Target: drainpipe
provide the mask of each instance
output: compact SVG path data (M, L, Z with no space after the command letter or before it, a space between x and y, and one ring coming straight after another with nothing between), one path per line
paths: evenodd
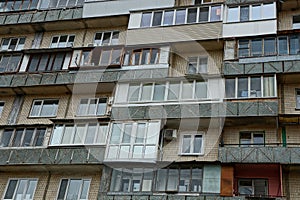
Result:
M286 127L282 127L282 139L283 147L287 147L286 134Z

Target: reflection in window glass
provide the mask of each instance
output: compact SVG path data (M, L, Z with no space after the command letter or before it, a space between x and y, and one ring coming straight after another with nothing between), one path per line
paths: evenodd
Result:
M207 22L208 21L209 11L209 7L200 7L199 20L199 22Z
M238 81L238 97L248 97L248 78L239 78Z
M229 6L228 11L227 18L227 22L234 22L238 21L239 7L232 7L230 8Z
M262 96L261 89L261 77L251 77L250 82L250 97L260 97Z
M211 8L211 12L210 21L220 21L221 19L221 6L212 6Z
M262 39L253 39L251 42L251 55L254 56L258 56L262 55Z
M148 13L144 13L142 14L141 27L150 27L152 13L150 12Z
M175 24L183 24L185 23L185 19L186 11L185 9L179 9L175 11L177 12L176 13Z
M276 39L274 38L265 38L264 41L264 55L272 55L276 54Z
M252 18L251 19L253 20L257 20L261 19L261 5L253 5L252 8Z
M152 26L160 26L161 25L162 17L162 11L158 11L160 12L154 12L152 24Z
M274 3L270 3L268 4L263 4L262 9L262 18L265 19L276 18L275 8L275 4Z
M196 22L197 14L197 8L190 8L189 10L188 8L187 23L195 23Z
M299 41L299 37L296 35L292 35L294 36L290 36L290 54L296 54L300 53Z
M282 37L278 37L278 51L279 55L287 55L288 53L288 41L287 36L280 36Z
M241 6L240 9L240 20L241 22L245 21L249 21L249 6Z
M169 11L165 11L164 14L164 18L163 25L172 25L173 24L174 12L175 11L171 10Z

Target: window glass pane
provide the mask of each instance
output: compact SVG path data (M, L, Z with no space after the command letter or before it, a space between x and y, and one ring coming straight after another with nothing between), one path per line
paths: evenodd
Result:
M245 57L249 56L249 40L239 40L239 57L243 57L247 56Z
M259 77L251 77L250 82L250 97L260 97L262 96L261 89L261 78Z
M185 192L189 191L190 185L190 174L191 170L189 169L180 169L180 174L179 187L179 191L181 192Z
M51 141L51 145L56 145L61 143L61 139L63 134L64 126L62 125L56 125L54 129L54 130Z
M3 147L8 147L10 143L11 138L13 133L13 130L4 130L3 134L2 135L1 142L0 146Z
M53 70L61 70L62 68L65 55L64 53L57 53L55 57L55 59L53 63Z
M69 186L68 188L67 195L66 199L78 199L80 189L82 181L83 180L70 180Z
M156 154L156 146L146 146L145 149L145 153L144 158L148 159L147 158L155 159L157 157Z
M275 81L274 77L264 77L263 85L264 89L264 96L267 97L271 97L276 95L275 92Z
M150 26L151 20L152 12L148 12L150 13L144 13L142 14L141 27L149 27Z
M235 22L239 21L239 15L238 17L239 11L239 7L232 7L230 8L229 6L228 11L227 18L227 22Z
M43 104L40 116L55 116L57 111L58 104L58 100L44 100L44 104Z
M7 71L8 71L12 72L17 70L18 67L21 60L21 56L19 55L12 55L9 63L9 67Z
M192 99L193 97L193 85L194 85L192 81L192 83L188 82L184 83L182 85L182 99Z
M119 33L120 32L116 31L112 33L111 45L117 45L119 42Z
M139 89L140 89L139 85L130 85L129 88L128 97L128 101L130 102L134 101L138 101L139 99Z
M276 38L268 38L264 39L264 55L272 55L276 54Z
M101 144L106 142L107 133L108 125L106 124L100 124L98 131L98 135L96 139L96 143L101 143Z
M133 148L133 153L132 157L135 158L142 158L143 156L143 146L139 146L135 145Z
M119 65L120 63L122 50L120 49L113 49L112 51L111 60L109 64L115 65Z
M111 32L105 32L103 35L102 45L106 45L110 44L111 34Z
M154 87L154 91L153 100L157 101L161 101L164 100L165 90L165 86L160 84L155 84Z
M150 64L157 64L159 61L159 49L151 49L151 53Z
M265 19L276 18L275 9L275 5L274 3L270 3L268 4L263 4L262 9L262 16L263 14L262 18Z
M177 190L178 186L178 182L179 174L178 169L169 169L168 179L167 188L168 191L177 191L178 189Z
M238 187L239 194L244 195L253 195L254 193L252 185L252 180L239 180L239 189Z
M26 186L27 180L19 180L19 184L15 195L17 198L22 198L23 196L24 191Z
M81 99L78 109L77 114L80 115L85 115L87 113L88 103L88 99Z
M107 99L105 98L101 98L98 100L97 115L104 115L106 112L106 103Z
M281 36L283 37L278 37L278 51L279 55L284 55L288 54L288 41L286 36Z
M185 9L179 9L175 11L177 12L176 13L175 24L183 24L185 23L185 19L186 11Z
M225 79L225 92L226 98L234 98L235 96L235 79Z
M167 173L168 173L167 169L160 169L157 171L156 182L156 191L165 191L166 189L167 177Z
M195 135L194 140L194 146L193 153L201 153L202 145L202 135Z
M26 147L31 146L31 142L34 131L34 129L27 129L26 128L25 133L22 144L21 146L25 146Z
M240 135L240 144L247 144L251 144L251 132L241 132ZM242 145L244 146L246 145Z
M299 109L300 107L300 90L296 90L296 108Z
M143 84L142 89L141 100L144 101L148 101L152 100L152 88L153 84L151 83L147 83L149 84Z
M249 21L249 6L241 6L240 9L240 20L241 22L245 21Z
M212 6L211 8L211 12L210 21L220 21L221 19L221 6Z
M163 25L172 25L173 23L174 11L172 10L168 11L165 11L164 14L164 20Z
M70 125L66 125L68 126L65 126L64 133L62 140L62 144L73 144L73 134L74 126Z
M118 124L114 123L112 127L112 131L111 135L110 144L119 144L120 142L121 132L121 128L122 124Z
M40 62L38 66L38 71L45 71L47 68L47 66L49 55L45 54L43 54L40 60Z
M16 188L16 186L18 181L16 180L10 180L5 194L4 199L13 199L14 192Z
M103 50L101 54L101 57L100 66L106 66L110 64L110 58L111 50Z
M83 124L78 125L76 126L76 130L74 138L74 144L83 144L85 131L85 125Z
M196 22L197 14L197 8L190 8L189 10L188 8L187 23L195 23Z
M9 43L10 39L9 38L6 38L2 39L1 51L2 50L7 50L8 48Z
M39 0L32 0L31 3L30 9L37 9L37 6L39 2ZM24 1L23 4L24 6Z
M177 100L179 99L179 95L180 85L179 83L170 83L169 85L168 96L168 100Z
M88 193L90 182L89 180L84 180L83 182L80 198L80 200L87 200L88 198Z
M195 98L197 99L206 98L207 98L207 83L205 82L196 82Z
M262 145L264 144L264 134L262 133L253 133L253 144Z
M160 26L161 25L162 17L162 11L158 11L160 12L154 12L153 17L152 26Z
M120 147L118 146L110 146L109 149L108 153L107 158L112 159L116 159L118 155L118 151Z
M133 54L132 55L131 64L134 65L140 65L141 51L142 50L134 50Z
M13 5L13 10L19 10L22 3L22 1L20 0L16 0L14 6ZM27 9L28 8L28 4L29 0L25 1L27 0L25 0L23 4L26 4L27 2L27 8L24 9Z
M254 39L252 40L251 41L251 55L254 56L258 56L262 55L262 39Z
M58 8L59 7L65 7L67 2L67 0L59 0Z
M188 72L189 74L193 74L197 73L198 63L198 57L189 57L188 60Z
M132 128L132 124L125 124L125 126L123 134L122 143L131 143L131 136Z
M15 133L15 135L13 139L13 143L12 146L15 147L19 147L21 144L21 140L23 135L24 129L17 129Z
M88 111L88 115L95 115L96 114L97 100L98 99L90 99L89 102Z
M146 124L144 123L138 123L137 128L136 138L135 143L144 143L145 138L146 134Z
M207 22L208 20L209 11L209 7L201 7L200 9L199 18L199 22Z
M110 187L110 191L116 191L116 192L120 190L121 181L122 173L122 172L116 169L114 169L112 173L111 183Z
M93 144L94 142L94 137L96 136L97 132L96 133L97 129L97 124L95 123L90 123L89 125L88 123L87 134L86 132L85 142L83 143L88 144Z
M45 9L48 8L50 0L41 0L40 7L41 9Z
M248 78L238 78L238 97L248 97Z
M28 184L26 194L25 192L25 196L26 198L24 199L30 198L28 199L33 199L34 194L37 183L37 181L35 180L30 180Z
M295 36L290 36L290 54L298 54L300 51L299 43L299 39L298 36L294 35Z
M18 38L12 38L10 41L9 49L14 50L16 48L18 40Z
M182 149L182 153L191 153L191 139L192 139L191 135L184 135L183 138Z
M143 178L142 191L150 191L148 192L152 191L152 184L153 176L153 172L147 172L146 174L145 172Z
M121 148L120 149L119 158L122 159L128 159L129 158L130 150L130 146L128 145L123 145L119 147Z
M253 5L252 8L252 20L258 20L262 18L261 15L261 5Z
M46 130L45 128L40 128L42 129L36 129L35 141L34 146L43 146L44 138L44 137Z
M58 195L58 200L63 200L64 198L68 183L68 180L67 179L63 179L61 182L61 183Z
M268 195L268 184L267 180L259 179L255 179L253 180L254 186L254 195L259 196L264 196Z
M144 49L142 53L141 65L148 64L149 64L150 58L150 49Z
M192 171L191 189L192 192L201 192L202 184L202 169L197 168L193 168Z

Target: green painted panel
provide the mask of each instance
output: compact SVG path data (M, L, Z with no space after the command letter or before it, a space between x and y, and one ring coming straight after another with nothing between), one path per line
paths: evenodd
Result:
M113 72L109 72L108 71L104 72L102 77L101 78L101 82L113 82L118 80L119 78L119 72L117 71Z
M264 63L264 73L281 73L283 70L282 62L266 62L268 63Z
M14 75L13 80L12 78L11 86L13 87L24 86L27 78L27 75Z
M299 72L300 70L300 61L284 61L284 72Z
M1 149L0 152L0 165L7 165L7 162L10 156L11 150L7 149Z
M55 162L56 155L58 150L56 149L43 149L41 154L39 162L45 164L54 164Z
M32 19L33 15L34 14L26 13L24 14L20 14L20 16L18 22L19 23L30 23Z
M127 108L129 109L129 119L144 119L146 115L146 113L147 107L143 106L139 106L141 107L131 107Z
M73 149L58 149L58 152L56 162L58 164L70 164L73 152Z
M237 116L238 114L238 103L236 102L227 102L223 105L225 105L226 112L226 116Z
M88 150L85 148L81 148L79 149L75 149L73 150L73 154L71 162L73 164L83 164L87 162L88 156Z
M0 24L4 24L6 17L7 16L4 15L0 16Z
M41 79L42 79L42 75L40 74L29 74L26 81L26 85L29 86L36 85L40 85Z
M272 101L274 102L259 102L258 105L258 109L259 107L258 112L259 116L274 116L278 114L278 102L276 101Z
M5 24L17 24L18 23L19 15L17 14L18 15L14 15L10 14L12 15L7 15L5 20Z
M82 18L83 8L78 8L74 10L73 15L73 19Z
M61 72L57 74L56 84L69 84L74 83L75 74L65 73L67 72Z
M167 200L167 195L156 195L154 196L150 196L150 200Z
M42 11L40 12L34 13L32 18L32 22L43 22L45 19L47 11Z
M188 105L181 105L180 109L181 113L181 117L186 118L199 117L206 113L206 109L210 109L205 107L205 110L203 107L205 106L202 106L203 112L200 108L200 105L198 104L192 104Z
M41 80L41 84L45 85L54 84L56 80L57 76L57 73L46 73L48 74L43 74Z
M211 108L212 108L211 104L207 103L209 104L199 104L199 112L201 117L211 117L212 113L210 112L212 111Z
M130 80L134 79L135 71L134 70L130 70L128 71L120 71L119 80Z
M151 78L151 73L152 75L151 70L137 70L135 71L135 75L134 79L142 79Z
M263 71L262 63L253 63L251 64L245 64L245 74L253 74L262 73Z
M243 64L235 63L224 63L224 72L223 70L224 75L237 75L244 74L244 68Z
M39 159L41 152L41 150L39 149L24 149L20 150L12 150L13 154L12 152L9 162L9 164L37 164L39 163Z
M103 163L105 152L105 148L89 148L89 156L88 163L95 163L99 164Z
M181 118L181 109L180 105L165 105L164 108L167 114L167 117L170 118Z
M65 20L72 19L74 10L72 9L69 9L65 10L61 10L59 17L59 20Z
M239 116L257 116L258 114L258 103L256 102L239 102L238 105L238 112Z
M140 195L142 196L138 195L140 196L132 196L132 200L148 200L148 196L144 196Z
M182 196L176 195L168 195L168 200L185 200L185 196L184 196L180 195Z
M59 14L60 14L60 10L50 10L49 12L48 10L46 16L45 21L54 21L58 20Z
M146 114L145 118L148 119L163 119L167 117L167 114L163 106L148 106L146 109Z
M163 78L168 77L168 69L152 69L152 78Z
M1 76L0 77L0 86L4 87L7 86L11 86L11 83L14 76L12 75L3 75Z
M129 109L127 108L119 108L113 107L111 113L111 118L115 120L120 119L129 119L130 114L129 113Z

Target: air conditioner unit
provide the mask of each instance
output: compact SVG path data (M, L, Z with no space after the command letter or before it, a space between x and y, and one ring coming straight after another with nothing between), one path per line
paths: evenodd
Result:
M171 140L177 138L177 130L175 129L166 129L163 131L164 137L166 140Z
M109 97L108 100L108 104L107 102L108 105L112 105L114 98L115 97Z

